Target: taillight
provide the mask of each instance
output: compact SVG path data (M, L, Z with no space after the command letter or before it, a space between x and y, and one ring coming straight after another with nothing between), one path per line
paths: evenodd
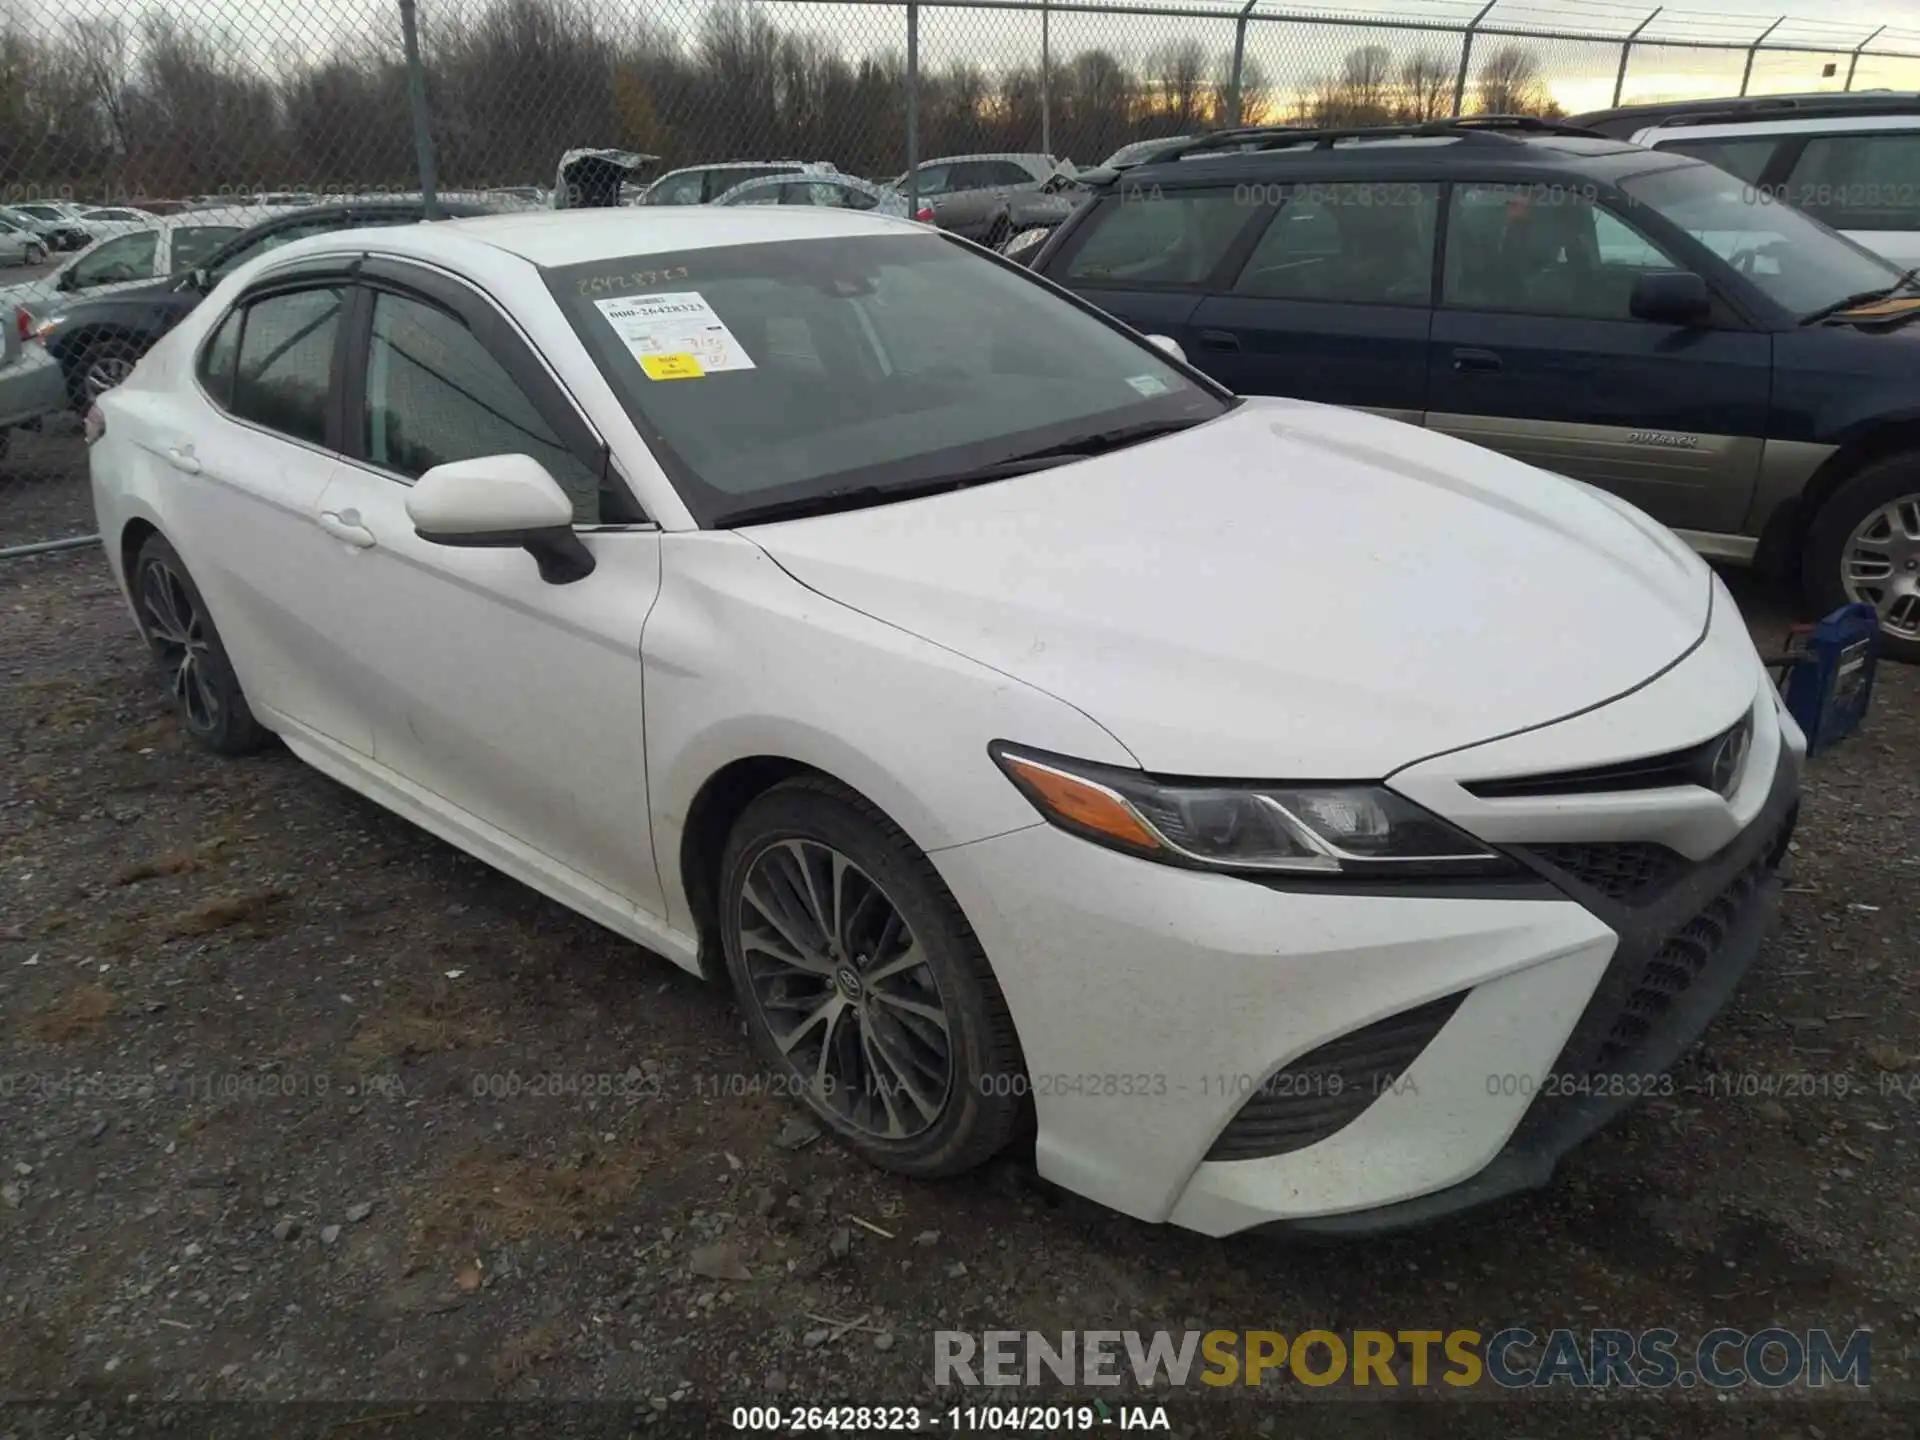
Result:
M90 446L103 437L106 427L106 417L97 404L89 408L84 418L83 431L85 442Z
M915 219L922 223L931 223L934 218L934 211L929 206L921 206L915 215ZM24 322L24 310L22 313Z
M16 312L16 325L19 338L23 343L32 338L32 322L28 310L23 306L19 306Z

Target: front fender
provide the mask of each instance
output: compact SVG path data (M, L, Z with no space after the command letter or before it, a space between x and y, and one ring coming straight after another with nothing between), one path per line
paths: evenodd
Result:
M998 738L1129 767L1138 763L1110 734L1064 701L806 588L740 532L696 531L663 536L662 590L643 634L645 729L650 805L670 924L690 932L695 926L677 861L692 802L710 777L735 760L775 756L830 774L880 807L922 851L933 852L1043 822L1027 800L1003 777L986 750Z

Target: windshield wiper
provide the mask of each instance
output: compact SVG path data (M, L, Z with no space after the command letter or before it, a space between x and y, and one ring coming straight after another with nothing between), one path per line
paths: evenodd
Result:
M1902 289L1912 284L1920 271L1920 265L1904 271L1892 285L1883 288L1859 292L1809 313L1799 323L1805 326L1872 302L1889 299Z
M860 485L739 508L723 514L713 522L716 529L835 513L949 492L1049 468L1196 426L1201 420L1186 420L1145 422L1077 438L963 470L896 485Z

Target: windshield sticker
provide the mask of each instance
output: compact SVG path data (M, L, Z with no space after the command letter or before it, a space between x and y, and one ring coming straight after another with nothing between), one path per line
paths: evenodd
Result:
M1168 393L1170 387L1158 377L1150 374L1129 377L1127 383L1144 397L1152 397Z
M673 292L643 297L597 299L594 303L650 379L696 378L719 372L755 369L753 360L699 292Z
M669 380L702 377L705 373L695 355L685 353L659 355L645 354L638 357L644 373L650 378L656 380Z

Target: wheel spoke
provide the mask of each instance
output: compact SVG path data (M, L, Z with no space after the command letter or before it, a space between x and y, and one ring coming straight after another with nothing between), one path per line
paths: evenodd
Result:
M905 1135L905 1128L894 1102L893 1087L885 1083L883 1077L886 1067L875 1051L873 1037L869 1028L862 1026L861 1041L872 1089L877 1095L886 1117L885 1133L890 1139Z
M906 1014L914 1016L936 1026L944 1036L948 1029L944 1011L933 1005L899 996L882 989L874 988L870 992L874 1000Z
M790 857L799 877L801 897L807 906L816 929L823 939L823 949L830 949L837 938L829 908L823 901L817 887L807 843L803 841L786 841L783 847Z
M743 898L784 942L788 948L784 954L775 951L762 940L758 943L761 948L785 964L819 975L831 975L833 967L796 933L791 921L762 889L757 876L749 879L743 891Z
M157 637L171 644L184 645L189 637L186 623L181 617L170 583L171 577L161 566L150 566L143 577L142 592L146 605L150 628Z
M883 981L890 979L927 963L925 955L916 941L910 941L906 948L897 956L868 970L864 977L869 986L877 986Z
M783 1054L790 1054L808 1032L824 1021L830 1034L833 1021L845 1007L845 1002L836 994L830 993L784 1036L776 1036L776 1043Z
M871 1050L880 1060L894 1084L907 1095L929 1124L937 1117L941 1106L921 1093L920 1086L908 1072L913 1065L909 1059L895 1054L887 1038L878 1026L868 1027L866 1033L872 1038Z

